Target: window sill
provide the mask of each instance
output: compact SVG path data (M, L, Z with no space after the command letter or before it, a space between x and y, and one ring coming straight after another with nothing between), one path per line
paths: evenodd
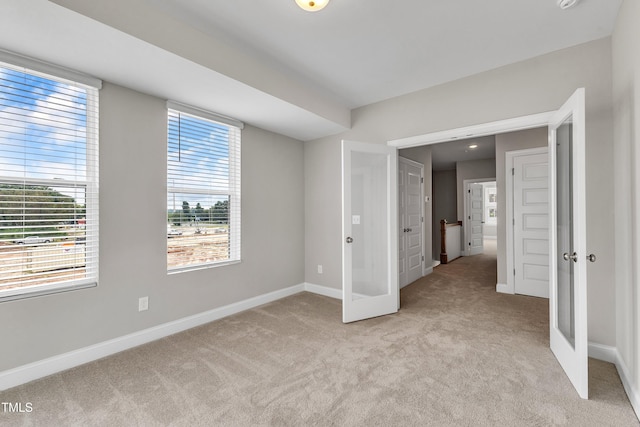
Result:
M241 260L232 260L228 261L220 262L206 264L202 264L190 266L178 267L168 269L167 274L170 275L186 272L220 267L232 265L241 263Z
M23 288L16 288L0 290L0 303L36 297L72 291L82 289L92 288L97 286L97 281L77 281L72 282L31 286Z

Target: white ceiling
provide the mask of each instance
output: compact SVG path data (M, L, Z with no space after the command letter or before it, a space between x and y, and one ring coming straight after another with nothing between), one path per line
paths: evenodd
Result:
M0 48L68 67L163 98L171 99L231 116L257 126L306 141L342 131L350 127L349 110L358 107L610 35L621 0L581 0L575 8L563 11L556 6L556 0L397 0L334 0L322 11L315 13L302 12L292 0L119 0L99 1L73 0L4 0L0 17Z
M294 0L265 1L245 0L149 0L212 36L225 38L241 49L250 49L265 60L289 69L340 97L352 108L379 101L610 35L621 0L583 0L575 7L564 11L558 8L556 0L396 0L332 0L326 8L316 13L303 12L295 6Z

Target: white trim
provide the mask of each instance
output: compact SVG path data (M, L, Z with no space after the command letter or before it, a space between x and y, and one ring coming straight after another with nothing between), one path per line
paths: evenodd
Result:
M515 267L514 252L515 248L514 241L514 231L513 227L514 215L514 176L509 172L514 166L514 161L516 157L540 154L548 154L548 146L517 150L513 150L505 152L505 181L506 203L506 214L505 218L506 232L506 255L507 281L505 293L515 294L515 278L513 272Z
M588 356L592 358L611 363L616 363L618 354L616 347L601 344L593 342L589 342L588 347Z
M623 360L621 355L618 350L614 348L616 356L615 364L620 378L631 405L635 412L637 418L640 419L640 392L633 384L631 373Z
M496 286L496 292L508 294L515 294L514 289L507 284L499 283L497 283Z
M173 110L200 118L208 119L215 122L221 123L241 129L244 129L244 123L238 120L206 110L184 104L174 101L168 100L166 104L167 108Z
M335 288L329 287L308 283L304 283L304 291L340 300L342 300L342 289Z
M268 303L305 291L306 284L300 284L234 303L205 312L190 316L110 340L14 368L0 372L0 390L4 390L93 361L180 332Z
M433 271L433 269L441 264L442 263L438 260L432 260L431 270Z
M492 135L515 131L547 126L555 111L524 116L515 118L500 120L492 122L436 132L409 137L388 141L387 145L399 148L406 148L424 145L429 145L453 140Z
M434 269L434 267L432 266L428 267L427 267L424 269L423 276L424 277L433 273Z
M72 83L79 83L86 86L95 88L99 90L102 88L102 80L71 69L28 57L4 50L0 49L0 62L5 63L11 67L19 67L28 69L30 71L34 71L38 73L51 75L68 81Z
M611 363L615 365L625 391L637 418L640 419L640 393L638 389L633 386L632 377L621 355L616 347L601 344L592 342L589 342L588 347L588 353L589 357Z

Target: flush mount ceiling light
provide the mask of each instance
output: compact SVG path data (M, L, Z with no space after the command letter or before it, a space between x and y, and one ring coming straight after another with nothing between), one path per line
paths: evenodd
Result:
M467 147L470 149L474 149L478 148L478 145L476 144L472 144Z
M328 4L330 0L295 0L298 6L304 10L311 12L315 12L323 9Z
M578 0L558 0L557 2L559 7L564 10L567 9L568 9L576 5Z

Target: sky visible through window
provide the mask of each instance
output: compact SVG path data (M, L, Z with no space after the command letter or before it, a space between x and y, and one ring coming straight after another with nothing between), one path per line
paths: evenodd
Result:
M167 208L169 213L186 213L187 205L193 217L203 221L214 220L207 212L224 202L228 203L229 183L229 127L224 125L170 110L168 128L168 188L173 191L168 191Z
M80 181L86 180L86 165L87 99L86 90L39 76L0 66L0 176L4 178L17 179L34 179ZM55 189L74 198L78 204L84 204L84 191L78 192L65 185Z

